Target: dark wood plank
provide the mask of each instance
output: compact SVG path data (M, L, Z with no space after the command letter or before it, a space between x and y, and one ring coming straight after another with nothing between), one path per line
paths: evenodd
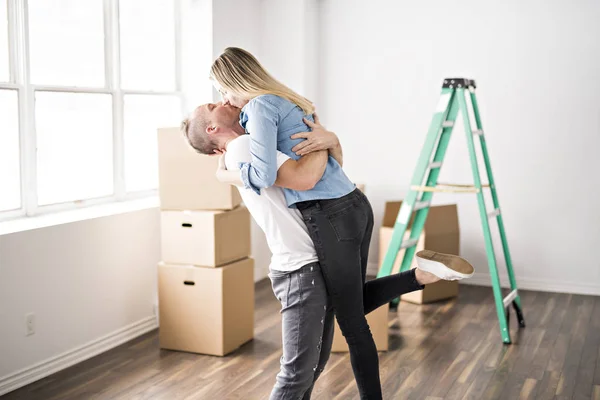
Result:
M536 395L536 400L554 399L559 380L560 380L560 371L545 371L544 375L542 379L539 383L538 388Z
M504 358L497 367L490 371L484 370L482 375L483 379L487 379L487 385L482 392L483 385L479 386L475 392L472 389L469 394L477 393L487 399L497 399L506 394L505 387L517 362L522 355L521 348L527 348L531 339L535 337L532 331L523 331L518 328L513 315L511 319L511 336L512 344L506 346L511 348L510 352L511 356ZM521 303L527 320L532 320L532 325L535 326L536 320L538 314L532 311L537 309L536 299L539 297L535 292L522 291L520 295L521 299Z
M461 373L455 381L449 391L445 396L447 400L455 400L462 399L467 392L473 381L475 376L483 366L488 356L495 346L490 343L492 342L483 340L486 344L479 347L473 354L468 364L464 368Z
M522 400L530 399L534 399L536 395L536 387L538 383L538 381L534 379L529 378L528 377L523 384L518 398Z
M527 329L522 331L521 339L521 343L513 344L520 347L518 357L513 369L510 373L506 382L505 387L500 398L508 400L519 398L524 384L531 369L531 365L546 333L544 328L540 326L540 321L544 314L536 311L543 309L548 300L551 295L547 293L538 293L534 300L529 302L522 301L523 307L534 312L528 314L527 322Z
M600 297L522 291L522 301L528 328L518 330L513 314L510 332L515 344L507 346L501 342L491 287L461 286L460 296L450 301L423 305L401 303L397 311L390 311L390 351L380 353L380 369L384 398L429 400L484 399L542 399L567 398L600 400ZM149 399L268 399L278 371L281 352L280 305L273 295L268 281L261 281L256 288L255 339L226 357L214 357L159 349L157 332L152 332L82 363L3 396L1 400L104 399L144 400ZM329 363L314 389L312 398L316 400L343 399L358 399L358 393L347 353L331 354Z
M421 399L429 395L439 397L447 392L456 378L456 368L440 383L440 379L455 360L462 350L467 349L466 343L473 344L472 337L473 332L468 329L474 329L471 323L481 307L481 299L488 295L484 290L479 293L475 292L473 297L468 300L460 297L450 303L451 307L443 314L444 322L439 324L439 328L433 334L430 341L425 341L420 345L425 351L420 354L424 355L407 378L399 387L393 398ZM438 383L437 394L435 388Z
M551 356L568 308L571 300L571 295L563 294L557 294L553 293L549 297L538 325L545 330L544 336L540 345L532 362L528 376L539 381L543 379L547 367L550 361Z
M584 343L580 362L578 367L573 400L581 400L588 399L592 396L594 374L598 357L598 350L600 347L600 298L590 298L594 300L594 310L592 314Z
M575 389L576 380L579 367L590 321L594 305L594 298L590 296L582 296L581 303L577 309L575 321L570 330L571 333L569 346L563 367L562 372L557 389L555 398L558 400L570 400L573 396Z

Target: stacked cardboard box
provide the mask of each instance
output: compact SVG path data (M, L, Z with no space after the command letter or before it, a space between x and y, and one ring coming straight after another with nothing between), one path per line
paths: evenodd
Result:
M158 266L159 298L159 339L161 348L222 356L227 354L253 338L254 320L254 295L253 260L250 256L250 215L244 206L236 188L218 182L214 176L219 158L200 155L190 147L178 128L164 128L158 130L159 164L159 188L161 207L161 244L162 260Z
M422 232L419 238L416 251L426 249L449 254L459 255L459 229L457 208L455 204L439 206L431 206ZM440 281L427 286L422 290L402 295L400 300L419 304L428 303L458 296L458 281ZM386 202L383 222L379 234L379 265L382 265L393 231L393 229L402 201ZM404 253L403 249L399 251L392 273L398 273ZM405 234L405 238L409 236L415 214L413 213ZM416 261L414 257L410 268L416 268Z

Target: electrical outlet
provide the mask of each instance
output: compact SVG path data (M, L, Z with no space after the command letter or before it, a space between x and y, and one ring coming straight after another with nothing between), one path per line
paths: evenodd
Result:
M25 316L26 330L26 336L34 335L35 331L35 314L31 313Z

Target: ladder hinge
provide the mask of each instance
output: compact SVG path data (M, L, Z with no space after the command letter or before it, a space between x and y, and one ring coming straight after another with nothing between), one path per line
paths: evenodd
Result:
M433 162L429 164L429 169L441 168L442 164L442 162L440 161L436 162Z
M416 202L414 208L415 211L423 209L429 207L431 203L431 201L419 201L421 202Z
M490 219L495 217L499 215L500 215L500 210L499 208L489 213L488 214L488 218L490 218Z
M404 249L416 246L418 242L418 239L410 239L403 242L402 243L400 247L400 249Z
M454 121L447 120L443 122L442 125L443 128L450 128L454 126Z
M474 129L473 134L479 136L483 136L484 133L483 130L475 130Z

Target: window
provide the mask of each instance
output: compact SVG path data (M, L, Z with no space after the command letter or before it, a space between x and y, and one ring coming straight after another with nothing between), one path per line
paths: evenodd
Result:
M7 0L0 0L0 82L8 82L10 77L9 76L9 53L8 30L8 17Z
M20 193L20 178L19 139L18 116L18 99L17 92L13 90L0 90L0 124L0 189L0 211L14 210L21 208Z
M38 84L62 86L103 87L105 83L103 5L103 0L28 0L31 83Z
M157 194L157 127L178 126L181 120L183 96L180 85L179 13L176 1L150 0L0 0L0 132L0 220L13 217Z
M113 195L113 147L111 97L105 94L65 93L38 92L35 99L36 103L35 109L37 133L37 163L38 201L39 205L45 205Z
M124 104L125 182L127 191L138 191L156 188L158 184L157 151L157 128L167 126L173 126L173 122L179 118L181 106L178 98L171 96L126 95Z
M176 70L173 61L175 57L175 35L174 2L162 0L121 0L119 4L120 38L122 69L122 85L125 89L148 90L173 90L176 84L175 76Z

